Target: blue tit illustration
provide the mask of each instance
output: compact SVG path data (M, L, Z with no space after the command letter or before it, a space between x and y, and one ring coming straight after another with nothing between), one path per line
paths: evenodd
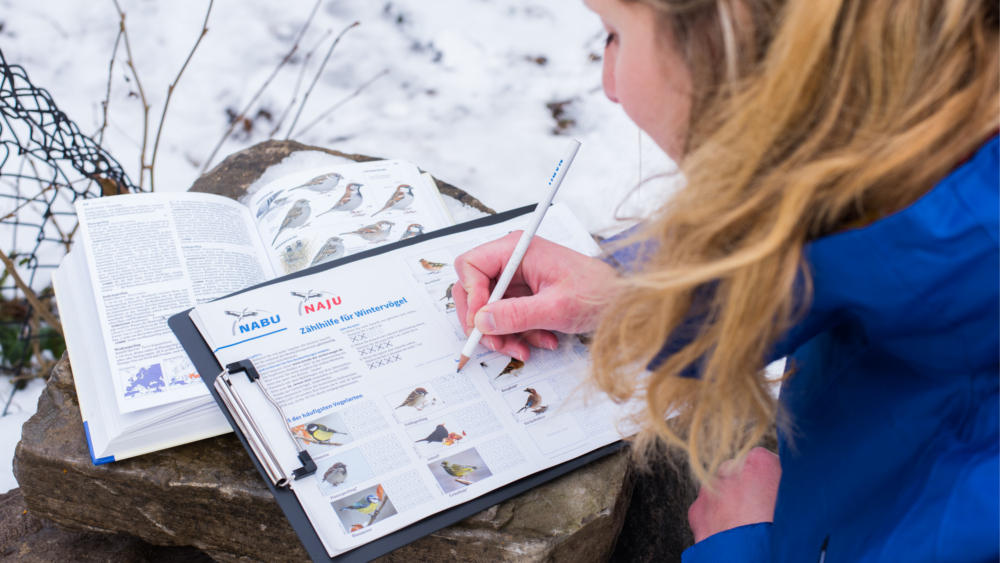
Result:
M353 510L365 514L370 514L376 510L379 504L379 498L373 494L364 498L349 506L341 508L340 511L349 510Z

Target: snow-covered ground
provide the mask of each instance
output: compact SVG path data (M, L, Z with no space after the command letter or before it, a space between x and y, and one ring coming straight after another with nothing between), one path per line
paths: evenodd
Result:
M284 139L304 94L335 36L355 20L362 25L346 33L319 78L291 139L351 153L406 159L500 211L533 203L570 136L584 144L557 200L566 202L592 232L608 235L627 225L614 219L614 209L641 180L672 170L672 163L601 90L601 58L605 36L600 20L577 0L411 0L373 1L323 0L292 58L247 113L248 118L224 144L211 165L231 153L270 138ZM230 123L230 113L242 110L291 49L315 1L216 0L205 37L172 96L157 156L155 186L160 192L189 189ZM0 48L9 62L24 66L32 82L49 90L58 106L89 135L99 130L119 19L113 2L0 0ZM168 89L200 32L208 0L118 0L124 10L134 64L149 104L148 160ZM136 182L139 177L143 114L137 86L126 66L127 52L122 42L113 69L104 144ZM8 470L19 427L35 407L39 384L16 394L17 414L0 419L0 492L15 485ZM627 210L635 212L663 200L677 184L670 178L645 183ZM383 71L389 71L360 95L308 130L303 129L329 108ZM9 392L10 385L0 379L0 396ZM555 133L561 119L565 130Z

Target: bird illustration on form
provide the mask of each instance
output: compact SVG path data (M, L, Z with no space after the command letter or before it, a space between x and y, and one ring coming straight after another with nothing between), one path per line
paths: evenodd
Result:
M412 204L415 198L412 186L405 184L400 184L386 203L383 208L371 215L372 217L388 210L404 210L408 213L415 212L412 210L407 210Z
M455 284L453 281L447 288L444 295L445 296L438 300L444 300L446 299L450 301L453 299L452 295L452 291Z
M375 511L379 503L379 498L373 494L364 498L349 506L341 508L340 511L349 510L353 510L365 514L370 514Z
M347 466L341 462L337 462L326 471L323 476L323 480L334 486L337 486L347 480Z
M523 391L529 393L529 396L524 407L517 411L518 414L526 410L535 408L539 408L540 403L541 405L542 398L537 392L534 388L527 388Z
M321 443L329 443L329 440L333 438L335 434L340 434L347 435L346 433L340 432L333 429L329 428L322 424L316 423L311 423L306 426L306 430L313 439Z
M510 374L519 375L517 372L524 368L525 364L524 362L516 358L512 358L508 363L503 369L495 378L496 379L502 376Z
M376 223L362 227L353 232L339 233L342 235L356 235L371 243L376 244L381 242L387 239L394 223L384 220Z
M267 213L271 209L272 205L278 197L278 196L284 192L284 190L279 190L268 197L260 204L256 217L259 220L261 216Z
M432 433L425 438L415 442L417 443L425 441L429 443L434 442L442 443L449 435L450 433L443 424L439 424Z
M307 223L311 213L311 208L308 201L304 199L300 199L295 202L293 206L286 215L272 243L273 246L277 239L284 231L301 227Z
M419 387L410 393L401 405L395 408L398 409L404 407L412 407L422 411L421 407L424 403L428 394L427 390L421 387Z
M304 244L300 238L286 245L279 255L280 256L285 273L292 273L304 268L308 263L308 246Z
M427 271L433 274L438 273L445 267L449 265L445 263L431 262L425 259L421 258L420 261L421 266Z
M442 460L441 465L445 472L454 477L460 478L478 469L476 466L466 466L449 462L446 460Z
M340 174L335 172L315 177L304 184L291 189L290 191L301 189L307 189L315 193L322 194L326 194L336 188L340 181L345 178Z
M360 191L362 184L352 182L346 186L344 195L341 198L333 207L319 215L321 216L334 211L341 212L350 212L353 216L363 215L364 213L356 210L363 204L363 197Z
M545 413L548 409L548 405L544 405L536 409L534 409L531 411L535 414L541 414Z
M406 240L424 234L424 228L422 225L414 223L409 225L399 240Z
M311 262L310 267L326 263L341 258L346 255L346 251L345 246L341 238L334 236L327 239Z

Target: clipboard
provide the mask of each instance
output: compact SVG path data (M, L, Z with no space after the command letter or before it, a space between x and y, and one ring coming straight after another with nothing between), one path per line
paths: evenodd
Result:
M337 556L330 557L293 491L287 488L276 487L216 388L214 383L224 370L189 316L191 309L170 317L168 324L196 368L201 377L294 530L313 563L366 563L499 503L617 451L627 445L623 440L604 446L573 459L530 475L461 504L441 511L401 529ZM532 205L437 230L415 238L398 242L285 276L231 294L236 295L262 287L309 275L436 238L496 224L533 212L536 206Z

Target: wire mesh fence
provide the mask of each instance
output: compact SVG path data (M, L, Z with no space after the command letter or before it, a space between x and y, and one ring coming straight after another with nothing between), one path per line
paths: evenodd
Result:
M45 373L65 348L51 284L51 274L70 248L78 225L74 204L78 200L141 191L130 180L118 162L61 111L47 91L32 84L24 68L9 63L0 50L0 252L5 268L0 280L0 373L12 376L13 387L2 409L5 414L15 391L30 378Z

